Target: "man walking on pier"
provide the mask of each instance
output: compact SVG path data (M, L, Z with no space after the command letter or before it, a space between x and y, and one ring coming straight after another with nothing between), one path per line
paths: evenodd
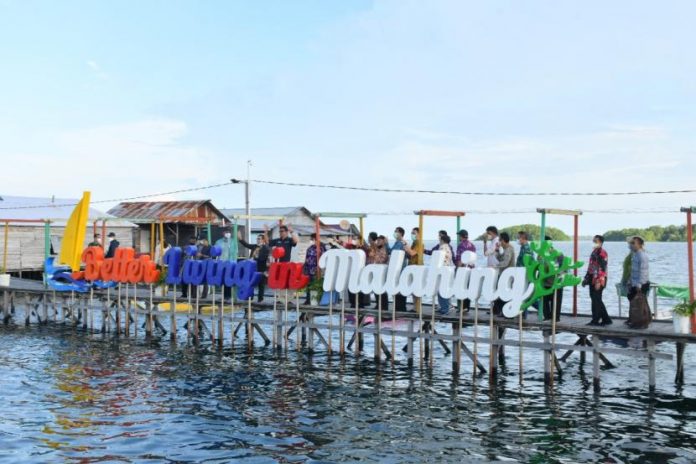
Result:
M591 300L592 318L588 325L594 326L599 325L609 325L613 323L609 316L602 298L603 292L607 284L607 275L608 255L603 247L604 237L600 235L596 235L593 239L593 244L594 248L591 254L587 272L582 284L584 286L590 286L589 292Z

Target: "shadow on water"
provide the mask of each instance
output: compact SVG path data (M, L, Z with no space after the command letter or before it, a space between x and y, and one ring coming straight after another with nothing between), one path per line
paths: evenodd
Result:
M470 369L453 376L449 368L450 358L439 355L433 368L409 369L404 364L374 363L370 357L327 357L324 352L311 356L293 351L278 353L266 347L250 353L240 346L220 351L154 339L148 341L87 335L62 327L0 328L0 376L3 380L4 413L0 421L1 458L8 461L217 462L244 460L251 462L488 462L492 461L547 462L695 462L696 400L680 389L649 394L643 383L631 383L631 368L617 369L615 378L599 395L592 389L591 364L580 364L577 358L566 364L563 378L551 389L544 386L541 364L530 356L522 385L513 359L498 371L497 380L491 387L487 374L474 377Z

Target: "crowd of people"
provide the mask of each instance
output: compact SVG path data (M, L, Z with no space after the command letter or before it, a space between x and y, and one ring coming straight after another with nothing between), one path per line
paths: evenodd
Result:
M403 227L395 227L391 239L375 232L368 233L367 240L343 240L338 235L323 239L312 232L304 259L303 272L311 281L317 278L319 257L330 248L362 249L366 255L366 264L388 264L394 251L404 251L406 258L402 265L421 264L422 255L432 255L436 250L441 253L444 266L467 267L474 268L478 263L470 258L478 251L476 245L471 241L467 229L458 230L455 243L445 230L439 230L437 244L427 249L421 241L418 227L411 228L409 240ZM278 260L282 262L290 262L293 248L299 244L299 238L290 225L280 225L277 238L270 239L268 228L262 233L257 235L255 243L248 243L239 232L236 242L232 239L232 229L224 229L222 237L214 243L221 251L220 260L236 260L238 254L237 243L249 250L250 258L256 261L257 269L263 276L257 291L257 302L264 301L268 267L272 259L271 250L278 246L285 251ZM527 261L536 259L530 245L531 237L527 231L519 231L516 238L517 247L513 246L512 238L508 232L500 232L496 226L488 226L483 237L483 254L485 265L501 272L511 267L525 267ZM608 254L604 247L604 237L596 234L593 238L593 250L590 255L586 273L582 281L582 287L589 287L592 317L588 325L609 325L613 323L603 300L603 293L608 283ZM639 294L647 295L650 291L649 260L644 248L644 238L635 235L628 241L629 253L624 260L621 284L625 296L631 301ZM553 291L534 306L541 305L544 320L560 320L563 297L563 287ZM209 259L211 255L211 246L206 236L191 236L188 245L196 248L196 253L186 259ZM460 306L465 310L469 309L471 301L463 300L455 307L449 299L437 296L437 311L444 315ZM351 305L366 307L372 304L372 295L349 295ZM114 233L109 233L106 257L113 257L119 245ZM399 294L394 296L395 311L407 311L407 297ZM386 294L375 295L374 307L388 308L388 298ZM500 299L491 303L492 314L501 315L503 303ZM103 246L100 234L95 234L90 246ZM556 249L557 266L561 266L566 257ZM544 287L551 289L558 275L544 281ZM200 296L205 299L208 295L208 286L204 285ZM231 289L224 288L224 297L231 298ZM189 288L185 286L182 290L182 297L188 297ZM305 304L310 304L310 291L306 290ZM544 238L553 248L550 236ZM171 245L166 244L166 251Z

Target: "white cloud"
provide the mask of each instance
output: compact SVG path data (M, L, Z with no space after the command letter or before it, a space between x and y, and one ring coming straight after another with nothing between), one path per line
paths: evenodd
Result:
M97 62L93 60L88 60L86 63L89 68L93 73L94 76L102 80L108 80L109 78L109 74L105 72Z

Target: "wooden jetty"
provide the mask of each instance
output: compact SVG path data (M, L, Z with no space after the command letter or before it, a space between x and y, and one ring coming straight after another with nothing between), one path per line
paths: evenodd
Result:
M423 305L423 311L394 312L394 308L366 309L335 303L329 306L300 306L298 294L281 291L262 304L247 302L225 302L213 290L208 300L186 300L195 310L176 312L176 305L183 303L175 288L167 297L155 296L152 286L123 284L116 288L88 293L58 292L45 288L41 282L14 278L9 287L0 287L3 324L60 323L73 325L88 332L128 336L184 337L198 343L209 343L221 347L227 342L233 345L238 334L243 331L247 348L252 349L258 343L286 351L293 342L296 349L314 353L323 350L328 354L364 356L364 337L372 336L374 340L372 356L376 362L396 362L395 352L403 346L408 366L432 366L435 360L434 351L438 347L451 357L452 372L458 374L463 360L472 363L474 375L488 374L492 380L505 360L505 347L519 347L520 379L524 376L523 356L542 355L546 384L563 375L562 362L577 352L584 363L588 353L592 358L594 388L600 390L601 364L606 368L614 367L608 357L617 355L648 359L648 388L656 389L656 360L673 360L673 355L656 350L658 343L674 343L676 358L676 383L684 380L684 351L687 344L696 343L696 335L674 333L671 321L655 321L645 330L630 329L623 323L625 319L615 318L612 326L587 326L589 316L565 314L555 325L555 332L573 334L578 338L574 344L554 342L551 323L539 321L534 313L525 318L490 317L488 308L457 309L446 316L433 314L429 306ZM641 341L621 346L610 342L616 339ZM357 326L345 320L350 315L360 322ZM398 326L387 323L394 318L400 322ZM158 309L164 302L170 309ZM482 346L488 356L480 356ZM487 358L488 366L481 361ZM339 342L332 341L338 335Z

